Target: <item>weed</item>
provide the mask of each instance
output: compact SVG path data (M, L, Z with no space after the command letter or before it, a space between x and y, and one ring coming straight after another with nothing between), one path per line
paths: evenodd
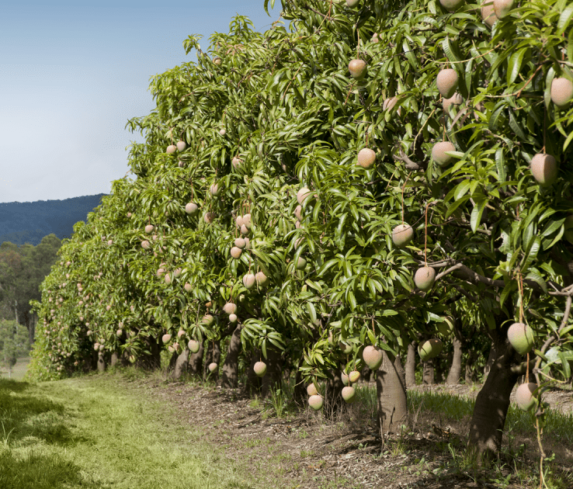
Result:
M270 397L271 403L275 413L276 417L280 418L284 415L287 408L288 399L285 394L285 391L280 388L270 389Z
M262 441L258 439L253 439L255 440L247 440L245 443L245 447L250 448L256 447L261 445L262 443Z

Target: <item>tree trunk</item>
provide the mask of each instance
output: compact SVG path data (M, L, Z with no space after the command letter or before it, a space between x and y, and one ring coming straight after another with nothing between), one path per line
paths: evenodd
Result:
M492 343L491 347L486 364L484 368L483 377L484 375L484 382L491 369L492 365L495 360L496 356L496 348L494 344Z
M127 351L124 351L122 355L120 360L121 364L123 367L127 367L131 365L131 363L129 360L129 355Z
M512 372L511 367L520 357L511 346L507 340L506 335L499 334L501 338L495 346L495 356L492 362L490 371L484 384L477 397L470 426L469 444L471 448L475 450L480 458L491 453L498 453L501 447L504 426L510 402L510 395L521 373Z
M330 371L330 376L325 383L323 412L327 419L333 419L338 414L345 403L341 393L344 386L339 371Z
M207 345L205 352L203 367L203 379L207 378L209 374L209 371L208 366L212 363L213 353L213 349L212 344L208 342Z
M189 351L186 347L179 356L178 356L175 365L174 371L173 375L175 379L179 379L186 374L188 369L189 363Z
M406 374L403 366L401 360L401 356L397 354L394 364L397 372L403 385L406 385Z
M223 366L223 370L221 383L221 387L226 388L237 388L238 384L238 361L241 348L241 327L237 326L232 335L229 344L225 361Z
M416 365L416 346L414 342L413 342L408 345L407 359L406 362L406 371L405 375L406 381L406 385L409 387L416 385L415 373Z
M155 337L149 336L147 339L147 344L149 352L139 356L137 363L138 366L144 369L151 370L159 368L161 365L161 348Z
M36 315L31 315L30 313L27 326L28 330L29 338L29 342L31 346L34 344L35 338L35 331L37 320L37 319Z
M170 372L174 370L179 355L178 354L175 350L172 354L168 367L168 371Z
M262 379L261 393L263 397L269 397L271 390L281 386L281 369L282 365L281 358L281 352L273 346L267 347L267 360L266 358L267 370L266 374Z
M446 384L451 385L458 385L461 376L462 364L462 343L455 335L453 338L453 346L454 348L452 361L446 381Z
M401 426L407 423L407 407L406 386L397 370L395 361L388 352L383 351L383 361L377 372L376 384L377 388L377 397L378 419L380 432L383 440L386 433L391 432L396 433L400 431Z
M295 403L301 406L305 406L307 401L307 396L306 387L303 382L302 375L300 368L302 366L304 359L302 355L298 363L298 367L296 371L295 377L294 398Z
M437 384L441 383L444 379L443 370L443 363L441 358L437 357L438 358L433 359L434 373L434 383Z
M475 379L473 365L476 356L474 351L472 349L468 355L468 356L465 368L465 381L466 385L470 385L474 383Z
M426 362L423 362L423 384L430 385L434 385L435 383L435 373L434 364L433 360L430 360Z
M115 367L118 363L119 361L119 357L117 353L117 352L114 351L111 356L111 363L110 361L111 367Z
M204 350L202 341L199 344L199 349L197 353L192 353L189 358L189 373L196 376L201 376L203 369L203 356Z
M99 352L98 355L98 357L97 368L99 372L104 372L106 367L104 357L103 352Z
M219 366L220 358L220 348L218 340L217 342L212 342L208 347L207 354L205 359L204 370L204 374L205 378L217 382L219 375L218 368L214 372L210 372L208 368L211 363L215 363Z

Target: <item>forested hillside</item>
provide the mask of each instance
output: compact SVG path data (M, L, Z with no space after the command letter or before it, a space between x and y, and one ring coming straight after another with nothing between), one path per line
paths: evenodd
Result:
M87 214L100 204L103 193L98 195L77 197L68 199L30 202L22 202L0 203L0 243L7 241L20 245L27 243L35 245L39 244L43 237L53 233L60 239L70 237L73 231L73 226L76 222L86 220Z
M27 327L30 344L33 341L37 317L31 310L30 300L40 300L40 285L56 260L57 254L62 242L53 234L44 237L36 247L29 244L19 246L10 242L4 242L0 244L0 320L7 319L13 319L19 324Z

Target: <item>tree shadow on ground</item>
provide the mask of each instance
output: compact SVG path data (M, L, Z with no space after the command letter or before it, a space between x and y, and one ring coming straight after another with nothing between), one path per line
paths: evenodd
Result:
M0 488L5 489L61 489L79 486L88 489L98 489L101 485L84 479L79 467L57 455L39 455L32 453L22 458L16 457L11 451L0 451Z
M30 385L26 382L19 381L8 379L0 379L0 392L4 391L9 392L16 392L20 393L27 389Z
M0 443L10 446L27 444L27 440L40 439L49 444L70 445L87 441L87 438L75 436L66 425L66 417L70 418L63 405L52 401L39 395L23 393L30 385L20 382L9 382L1 381L0 386Z

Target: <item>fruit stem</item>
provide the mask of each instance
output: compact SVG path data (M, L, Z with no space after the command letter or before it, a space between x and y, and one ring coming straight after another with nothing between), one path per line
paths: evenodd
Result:
M354 83L352 83L349 88L349 90L346 97L344 105L346 105L347 102L350 94L354 86Z
M374 320L374 316L372 316L372 328L374 337L376 337L375 327ZM373 345L373 346L377 346L375 345L377 344Z
M518 271L518 279L519 299L519 303L520 323L524 323L524 310L523 306L524 294L523 278L521 272L522 271ZM529 376L530 364L529 366L530 356L528 351L527 356L526 373L525 382L529 384Z
M547 105L543 104L544 109L543 120L543 148L542 150L543 154L546 154L546 110L547 112L546 106Z

